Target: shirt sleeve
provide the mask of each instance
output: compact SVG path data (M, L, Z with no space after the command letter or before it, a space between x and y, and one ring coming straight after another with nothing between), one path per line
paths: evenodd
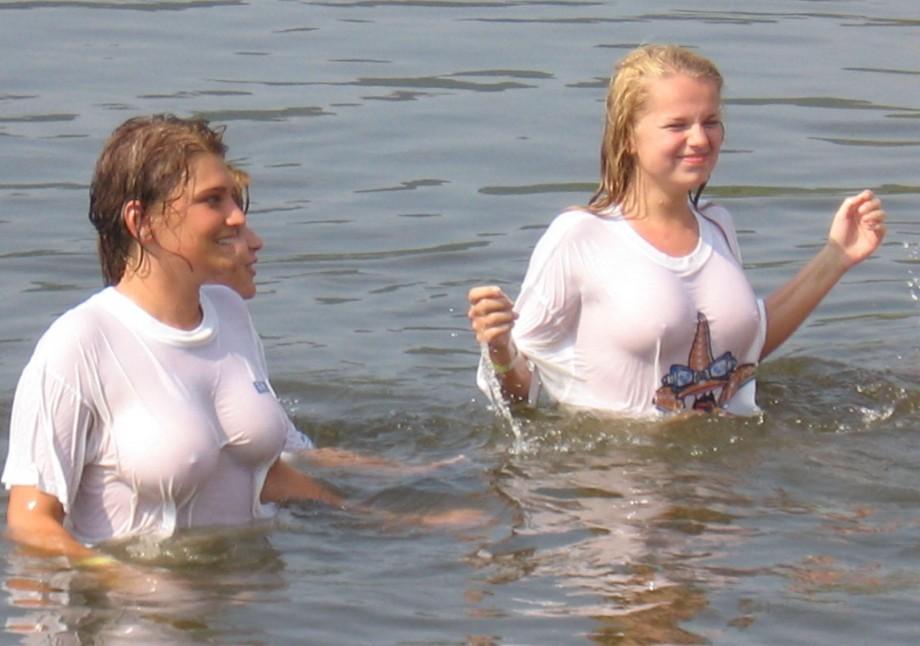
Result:
M286 434L284 447L281 453L290 455L301 451L314 449L315 445L308 436L297 428L286 413ZM255 347L260 369L264 375L268 375L268 367L263 344L252 321L248 308L245 308L248 318L252 341ZM267 382L273 396L281 406L280 399L271 384Z
M529 359L532 376L532 388L528 399L532 405L539 399L540 387L548 379L550 386L567 381L575 361L574 344L580 310L580 277L581 267L577 223L585 214L578 212L569 212L557 217L538 242L532 254L520 293L513 307L519 316L511 333L515 346ZM480 360L477 376L477 385L494 403L495 395L490 384L491 367L484 355Z
M57 498L63 506L65 513L69 513L80 482L86 458L88 437L94 422L92 410L82 399L76 389L42 363L33 360L22 373L14 399L10 429L9 449L2 480L7 489L13 486L32 486Z
M311 450L316 447L307 435L296 428L292 421L288 417L287 422L287 429L283 453L291 454L300 451Z
M551 226L537 244L532 255L515 307L518 317L513 332L514 339L519 348L529 356L534 355L552 354L574 336L580 308L579 268L577 244L570 233L572 229L560 217Z
M725 238L730 250L740 266L743 266L743 259L739 242L737 236L732 217L729 211L723 207L711 202L705 202L699 209L700 214L713 223L719 228L720 232Z

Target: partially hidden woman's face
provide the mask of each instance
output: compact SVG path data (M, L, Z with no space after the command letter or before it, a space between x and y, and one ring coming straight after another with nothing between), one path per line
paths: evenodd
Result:
M222 284L234 290L244 299L250 299L254 297L257 290L254 279L256 274L255 265L257 261L257 252L263 247L263 241L247 224L241 228L240 234L232 244L235 260L234 266L230 272L218 278L215 282Z
M630 147L636 159L637 186L652 186L669 195L685 194L706 182L715 168L724 136L721 114L721 98L718 86L714 81L693 78L685 74L676 74L648 81L646 106L636 120Z
M199 284L222 282L221 278L236 273L239 263L241 245L247 245L243 238L247 217L233 197L234 180L223 159L215 154L201 154L192 159L188 181L177 198L166 206L165 216L153 223L153 232L159 247L167 252L162 258L180 273L185 272L189 278Z

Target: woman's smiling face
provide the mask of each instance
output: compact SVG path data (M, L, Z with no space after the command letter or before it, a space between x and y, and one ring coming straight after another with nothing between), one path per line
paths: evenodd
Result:
M648 81L646 105L635 122L630 149L636 160L634 186L651 188L669 195L684 194L707 182L715 167L724 137L724 131L721 119L721 98L716 82L679 73Z
M164 216L152 223L153 234L159 247L169 256L174 256L187 267L189 279L200 285L209 282L223 282L221 278L234 273L240 263L239 247L247 245L242 239L246 222L246 215L234 198L234 180L223 159L217 155L204 153L195 157L190 165L189 178L178 197L166 205Z

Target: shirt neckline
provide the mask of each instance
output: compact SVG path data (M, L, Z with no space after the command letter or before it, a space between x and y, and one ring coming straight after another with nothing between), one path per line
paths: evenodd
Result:
M673 256L658 249L636 231L630 224L619 206L610 212L610 221L615 224L630 244L644 255L659 265L679 273L686 273L694 271L701 267L712 254L712 234L707 221L691 203L691 212L696 220L698 228L698 237L696 247L687 254L679 256Z
M202 311L202 319L196 328L186 330L170 326L156 319L132 300L113 287L108 287L99 294L112 311L125 325L142 333L169 345L189 347L204 345L212 340L217 332L219 323L212 302L204 290L199 291L199 300Z

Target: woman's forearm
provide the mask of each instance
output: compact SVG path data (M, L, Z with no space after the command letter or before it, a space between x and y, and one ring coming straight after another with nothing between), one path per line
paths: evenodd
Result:
M761 360L776 349L792 335L845 273L847 267L839 250L834 245L827 245L787 283L770 294L765 303L767 322L766 338L761 354Z
M495 363L491 364L499 383L503 397L512 402L528 401L528 399L533 376L530 370L525 356L515 352L510 363L497 368Z
M278 459L268 471L261 493L261 502L266 503L282 503L292 501L316 501L335 506L341 506L345 501L344 497L338 494L318 480L309 476L298 469Z

